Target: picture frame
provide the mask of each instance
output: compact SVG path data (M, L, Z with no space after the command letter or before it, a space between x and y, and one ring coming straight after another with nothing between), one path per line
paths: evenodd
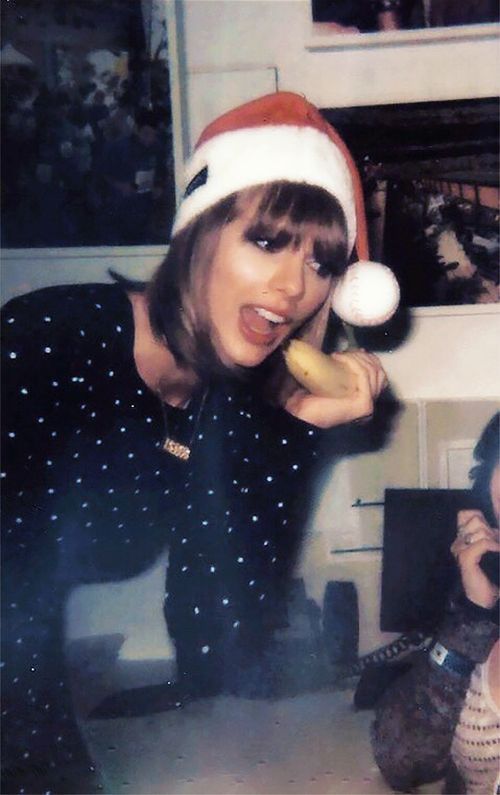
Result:
M166 18L172 13L163 0L70 0L62 6L47 0L20 0L4 8L0 61L2 66L2 146L4 154L2 169L2 249L7 250L75 250L103 247L163 246L168 240L176 202L176 180L174 115L171 80L177 64L171 56L173 35ZM124 138L134 142L128 146L123 145Z
M311 0L311 13L313 22L341 33L370 33L394 30L435 30L441 28L452 29L491 24L499 21L499 6L490 0L466 0L458 4L449 0L371 0L371 2L361 2L357 0Z
M372 259L383 262L395 272L402 290L402 307L498 303L499 201L498 157L499 147L498 98L482 98L404 103L335 109L323 108L324 114L345 139L359 165L364 189Z

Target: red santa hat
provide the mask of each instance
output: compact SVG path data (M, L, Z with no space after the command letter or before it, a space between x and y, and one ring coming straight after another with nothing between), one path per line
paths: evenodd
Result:
M200 213L230 194L252 186L283 180L321 187L335 197L344 211L347 224L349 251L355 246L358 258L368 259L367 233L362 189L359 174L346 144L316 108L302 96L291 92L277 92L249 102L226 113L208 125L202 133L186 169L186 189L173 228L174 236Z
M346 144L317 108L300 95L289 92L278 92L256 99L227 112L208 125L200 136L185 172L186 188L174 224L172 234L176 234L201 213L232 193L251 187L277 181L287 181L320 187L336 198L345 214L349 255L355 250L359 262L352 265L337 285L332 300L333 310L348 322L357 325L376 325L387 320L396 310L399 299L399 288L391 271L384 266L366 262L369 258L366 218L361 180L356 166Z

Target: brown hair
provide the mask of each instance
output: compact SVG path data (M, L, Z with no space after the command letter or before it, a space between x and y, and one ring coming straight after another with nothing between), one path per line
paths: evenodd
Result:
M336 199L324 190L314 186L285 182L277 182L246 189L223 199L196 218L172 239L168 253L147 287L151 325L157 337L166 341L170 350L180 365L193 368L202 378L231 374L243 377L250 371L236 366L230 370L220 360L211 341L210 325L205 299L205 285L223 227L246 212L250 213L248 228L271 238L284 232L291 247L298 247L305 238L312 239L314 254L325 273L340 277L347 265L346 223L343 211ZM295 336L307 339L320 348L329 314L326 301L324 306L296 332ZM274 365L283 359L272 355L265 369L267 374L276 375Z

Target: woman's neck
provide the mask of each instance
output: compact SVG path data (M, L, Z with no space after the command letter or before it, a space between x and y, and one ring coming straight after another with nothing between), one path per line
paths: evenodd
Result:
M128 292L128 296L132 306L134 323L134 360L139 375L148 388L157 394L163 402L173 406L182 407L188 403L198 384L198 378L192 370L180 367L168 347L155 336L151 327L148 310L147 299L144 293Z

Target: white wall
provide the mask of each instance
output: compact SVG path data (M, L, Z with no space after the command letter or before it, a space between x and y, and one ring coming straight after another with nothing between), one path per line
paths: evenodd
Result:
M463 36L454 38L454 31L447 31L448 38L443 40L437 31L365 34L361 37L314 33L309 0L184 0L182 7L185 36L185 58L188 71L188 109L191 125L191 144L200 131L200 127L220 111L221 96L214 96L215 113L211 115L207 106L206 118L201 119L191 100L189 83L197 72L212 72L216 89L216 72L276 67L279 89L301 92L321 108L460 98L498 95L500 54L495 26L480 26L480 31L455 30ZM242 88L241 101L246 100L247 82L243 73L233 75L235 83L240 79ZM234 90L228 100L227 108L234 106ZM257 85L254 96L262 92Z
M147 280L162 260L167 250L167 246L143 246L134 248L122 247L111 247L52 249L10 249L1 253L1 300L3 304L12 297L50 285L94 282L105 282L109 280L107 272L110 268L126 276Z
M403 345L380 357L399 398L406 400L417 399L424 400L490 398L498 397L500 389L500 304L488 304L487 305L423 308L414 310L411 334Z

